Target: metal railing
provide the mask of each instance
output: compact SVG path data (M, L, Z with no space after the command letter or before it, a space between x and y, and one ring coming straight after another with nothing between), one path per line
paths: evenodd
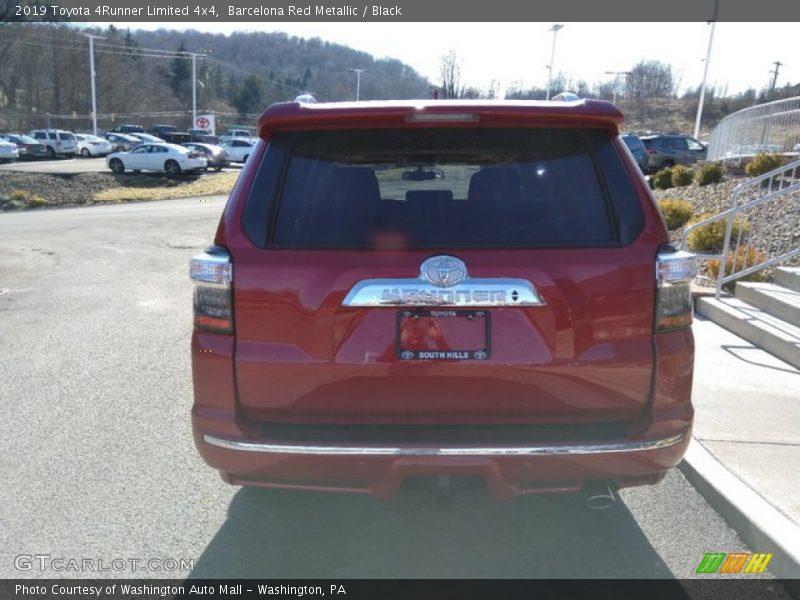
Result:
M763 175L749 179L735 187L731 195L730 208L714 216L685 228L681 242L681 249L688 249L688 239L691 232L702 227L722 222L725 226L722 254L698 254L698 258L717 261L719 268L716 280L716 297L719 298L724 285L745 276L770 267L800 255L800 159Z
M709 160L719 160L729 158L742 158L765 152L792 154L800 152L800 96L753 106L736 112L722 119L712 132L707 154Z

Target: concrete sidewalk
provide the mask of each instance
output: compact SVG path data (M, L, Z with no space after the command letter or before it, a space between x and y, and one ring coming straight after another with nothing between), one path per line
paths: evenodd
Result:
M751 544L767 541L778 546L786 545L784 554L793 554L800 544L800 371L703 317L697 317L694 326L696 350L693 402L696 409L693 445L700 446L687 454L687 478L699 478L701 490L718 510L737 530L743 527L749 531L738 533ZM772 568L781 565L784 572L775 575L800 577L799 555L783 556ZM722 466L737 478L713 470L722 471ZM766 501L762 504L751 491ZM755 548L770 552L771 548ZM759 530L756 536L746 535Z

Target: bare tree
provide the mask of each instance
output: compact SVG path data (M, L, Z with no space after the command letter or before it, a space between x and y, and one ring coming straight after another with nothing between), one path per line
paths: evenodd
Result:
M671 66L662 62L661 61L641 61L632 68L625 81L625 95L639 102L647 98L666 97L673 97L675 90L675 85Z
M440 72L442 83L442 92L444 98L457 98L461 97L463 90L461 83L461 69L460 62L455 51L451 50L440 58Z

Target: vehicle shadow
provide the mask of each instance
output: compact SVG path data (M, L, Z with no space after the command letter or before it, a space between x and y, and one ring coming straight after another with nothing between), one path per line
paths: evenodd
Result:
M589 511L578 494L523 497L507 501L493 500L484 489L456 492L452 508L436 508L432 492L403 490L395 500L386 502L362 496L242 489L233 498L226 521L196 562L190 578L667 578L673 577L623 502L606 511Z

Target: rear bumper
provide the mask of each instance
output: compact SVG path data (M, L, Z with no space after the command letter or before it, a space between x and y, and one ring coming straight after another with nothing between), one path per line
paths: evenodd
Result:
M404 438L394 443L353 443L351 437L332 442L310 437L288 441L275 436L275 429L243 418L237 406L232 364L233 336L195 332L193 339L193 365L195 396L192 418L195 444L205 463L220 471L224 480L233 485L359 493L385 498L392 497L408 477L445 475L482 478L493 496L503 498L526 494L578 491L588 480L608 480L619 487L655 483L681 461L690 441L693 417L691 401L693 342L689 329L660 335L655 340L656 367L651 400L641 419L626 426L623 431L606 438L543 439L526 437L509 444L442 442L411 443Z
M206 463L220 471L224 480L232 484L261 487L361 493L387 499L394 496L408 477L445 475L482 478L493 496L500 498L537 493L578 491L587 481L600 479L613 481L618 487L656 483L668 469L678 464L687 448L690 437L690 427L656 438L631 439L593 443L482 447L378 446L358 446L302 444L289 445L256 438L245 439L205 432L202 417L194 414L195 444Z

